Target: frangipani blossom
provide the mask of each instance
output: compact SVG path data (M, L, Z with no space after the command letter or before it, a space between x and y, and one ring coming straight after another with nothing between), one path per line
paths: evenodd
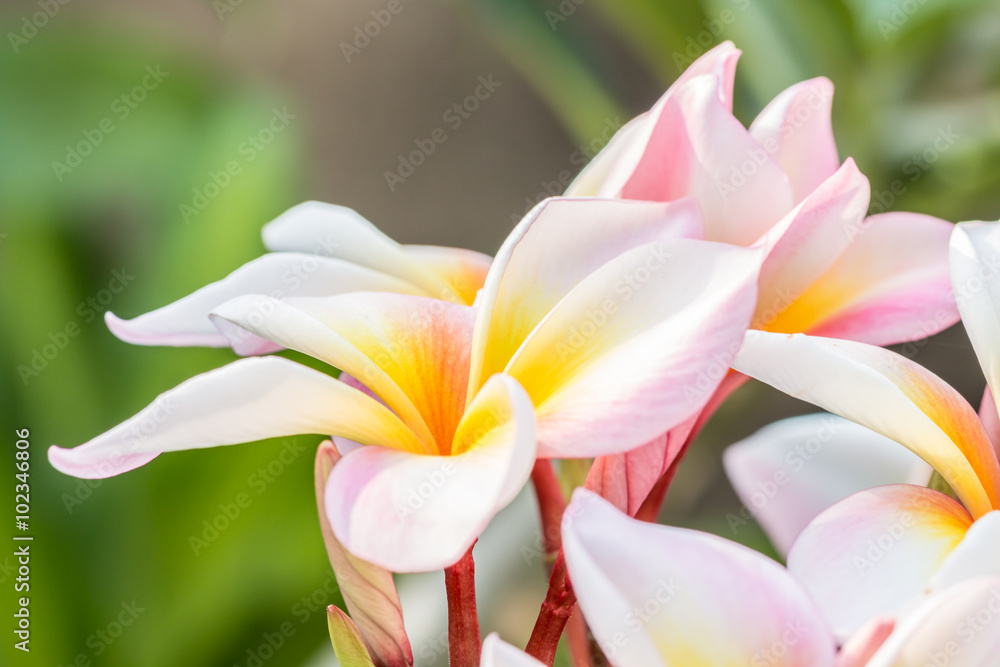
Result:
M1000 644L1000 614L1000 577L977 577L942 589L897 622L876 617L839 648L815 601L794 577L778 564L756 552L713 535L630 519L594 493L579 489L567 510L563 530L569 575L585 617L608 662L616 667L662 667L767 665L771 667L912 667L944 655L937 664L959 667L993 667ZM493 635L484 641L481 667L537 667L543 664Z
M975 410L941 379L900 355L868 345L803 336L785 336L751 331L733 367L789 393L856 422L906 446L932 466L951 487L958 499L921 486L894 484L855 493L821 513L802 532L788 554L789 569L802 579L821 605L840 637L849 635L874 615L895 615L917 603L926 590L939 590L975 575L1000 575L1000 491L1000 466L993 443ZM961 223L952 238L951 268L960 311L992 391L996 392L997 356L998 275L990 269L1000 257L1000 224Z
M759 297L752 328L785 333L805 333L885 345L918 340L953 325L958 319L948 278L947 244L952 225L938 218L910 213L888 213L868 217L870 185L850 158L841 165L831 129L832 83L824 77L798 83L777 96L747 129L732 114L734 72L740 52L729 41L704 54L676 81L651 110L625 125L570 186L567 194L660 201L694 197L705 216L705 239L764 249L766 254L759 281ZM634 516L650 490L711 413L743 381L739 375L727 380L701 420L691 420L632 453L596 462L587 484Z
M418 296L387 293L358 293L318 298L237 297L213 309L220 332L241 341L266 341L313 356L357 380L378 398L324 374L279 357L248 358L196 377L163 395L148 409L77 449L50 449L50 460L59 470L82 477L106 477L142 465L161 452L224 445L299 433L320 433L360 443L332 469L325 493L327 515L336 539L354 556L395 572L428 571L452 565L466 552L493 515L513 499L528 478L536 457L597 456L628 450L677 425L704 406L683 393L718 358L728 363L752 316L759 252L683 238L699 231L698 209L690 204L560 199L542 203L522 222L501 249L476 308Z
M563 531L565 556L574 591L591 631L610 663L618 667L662 667L768 665L775 667L833 667L837 648L819 610L804 590L779 564L745 547L699 531L650 524L629 518L594 493L578 488L564 518ZM493 639L484 644L482 667L532 667L542 664Z
M491 264L491 258L478 252L455 248L401 245L389 238L356 212L346 207L317 202L306 202L289 209L262 229L264 245L271 252L249 262L225 277L173 303L130 320L122 320L109 311L105 317L109 329L123 341L143 345L226 347L232 343L210 321L209 314L217 306L235 297L247 294L262 294L279 297L301 297L324 296L353 292L388 292L427 296L465 305L472 304ZM272 343L258 346L236 345L238 354L259 354L276 351L279 347Z

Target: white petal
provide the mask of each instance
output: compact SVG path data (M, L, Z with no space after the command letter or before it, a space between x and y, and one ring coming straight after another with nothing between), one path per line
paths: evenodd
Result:
M928 464L900 444L848 420L828 414L813 414L785 419L767 426L727 449L723 459L727 474L747 510L767 533L779 554L786 555L795 539L811 520L833 504L857 492L874 487L897 483L926 484L933 472Z

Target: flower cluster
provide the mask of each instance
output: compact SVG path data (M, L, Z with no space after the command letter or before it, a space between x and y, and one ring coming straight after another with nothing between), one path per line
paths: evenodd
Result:
M146 464L162 453L300 434L327 435L316 454L316 489L321 530L348 612L329 608L330 635L342 664L398 667L415 664L392 574L444 569L449 601L449 653L453 667L551 665L564 634L575 665L744 665L795 666L996 665L1000 648L1000 481L1000 419L989 387L978 415L956 391L910 359L881 346L917 341L963 320L991 387L1000 392L1000 224L949 222L910 212L868 216L870 185L850 158L841 163L831 130L832 83L822 78L796 84L776 97L746 129L731 113L737 50L727 42L696 60L650 110L625 125L561 196L542 201L517 224L494 258L467 250L397 244L349 208L310 202L289 210L262 230L269 253L179 301L131 320L106 317L117 337L136 344L229 347L243 358L170 389L132 418L77 448L49 450L53 467L81 478L109 477ZM830 411L774 424L726 451L725 467L746 508L737 521L758 520L788 566L717 536L655 524L656 514L684 455L714 411L750 377ZM537 493L551 569L550 586L525 652L481 631L475 605L473 547L488 522L530 482ZM559 480L560 461L590 461L589 473L568 504ZM270 353L288 349L326 363L329 374Z

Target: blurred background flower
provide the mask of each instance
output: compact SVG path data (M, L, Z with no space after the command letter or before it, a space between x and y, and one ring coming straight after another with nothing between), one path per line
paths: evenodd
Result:
M24 657L6 640L0 648L3 664L76 665L283 665L328 664L325 604L342 604L329 572L312 496L312 460L317 438L260 443L233 453L207 450L170 455L128 476L90 483L55 473L41 455L49 444L76 445L133 414L163 390L233 358L228 350L141 348L120 343L102 325L105 309L127 318L168 303L261 254L260 226L299 201L317 199L354 207L399 242L461 246L492 253L522 214L543 197L559 193L620 125L650 106L690 61L724 39L745 51L737 73L736 115L747 123L779 90L804 79L825 74L836 84L833 122L842 158L852 155L872 182L872 210L918 211L953 220L1000 218L1000 6L988 0L708 0L670 3L654 0L380 0L327 3L216 0L195 2L18 0L0 8L4 39L0 61L0 359L0 419L7 444L21 427L32 431L33 653ZM721 470L720 450L766 423L810 408L753 383L740 391L716 416L688 457L665 505L663 521L710 530L774 554L757 527L747 521ZM485 627L523 645L546 585L531 526L492 543L494 568L517 580L508 587L484 580ZM974 402L984 384L964 332L955 328L925 343L896 348L937 372ZM440 664L443 656L429 621L431 641L413 645L417 664ZM0 585L13 587L12 549L0 554ZM0 526L13 525L13 505L0 502ZM402 582L405 589L436 588L436 580ZM2 612L13 612L13 595L4 593Z

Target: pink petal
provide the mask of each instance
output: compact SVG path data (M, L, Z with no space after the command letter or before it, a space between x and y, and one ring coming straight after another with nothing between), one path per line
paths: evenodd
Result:
M940 493L923 487L904 485L880 487L855 494L824 511L802 532L789 553L788 568L806 587L823 610L838 637L847 638L876 616L896 616L917 600L948 555L961 541L972 522L968 513L959 503Z
M334 533L347 550L355 556L396 572L417 572L437 570L454 564L470 547L494 515L515 497L529 477L535 457L534 414L530 400L514 380L502 375L491 378L470 405L456 433L453 456L420 455L382 447L363 447L348 453L332 471L326 491L326 507Z
M780 555L786 555L801 531L821 512L852 494L874 487L897 483L926 484L932 475L931 467L913 453L888 438L847 420L828 414L816 414L790 418L773 423L727 449L723 459L728 477L743 503L740 515L731 517L735 528L741 526L752 517L761 525Z
M659 201L671 201L687 196L695 197L701 205L705 219L706 239L744 245L753 243L792 208L794 199L791 183L782 169L750 135L719 98L717 77L705 75L692 78L662 102L662 109L654 109L657 119L642 156L620 194L623 198Z
M583 196L617 197L634 174L647 149L652 135L661 122L660 117L674 95L689 81L700 76L708 76L714 79L717 97L722 108L731 113L732 106L735 70L740 53L728 40L713 48L690 65L674 83L651 110L638 116L620 129L601 152L587 165L570 185L565 194L572 197ZM656 199L656 197L633 196L632 199Z
M832 667L835 645L816 606L783 567L755 551L705 533L657 525L628 518L595 494L578 488L565 514L562 530L566 560L574 591L592 632L612 664L642 666L771 664L793 666Z
M422 294L420 289L395 277L340 260L292 252L266 254L246 264L218 282L212 283L173 303L129 320L122 320L109 311L105 315L106 324L114 335L125 342L142 345L226 347L230 343L209 319L209 313L217 306L240 295L258 293L276 297L329 295L357 291L384 291L411 294ZM281 347L271 344L256 348L250 352L256 354L275 351Z
M194 377L159 396L150 406L111 430L74 449L49 448L49 460L56 469L73 476L92 479L114 476L143 465L160 453L235 444L283 436L314 433L335 434L368 444L417 447L415 437L398 418L374 400L326 375L281 357L245 359Z
M842 647L837 656L836 667L865 667L876 652L884 643L894 630L896 623L892 617L879 617L872 620L850 638Z
M793 333L805 330L805 323L788 316L796 310L789 307L832 266L848 246L851 239L850 230L858 227L865 216L870 192L868 180L858 170L853 160L848 159L840 169L817 188L797 207L772 228L760 242L769 252L761 270L759 301L753 324L754 328Z
M791 332L791 328L827 337L855 340L881 346L912 341L925 338L951 326L959 320L949 277L947 247L953 225L933 217L909 213L890 213L866 218L858 228L847 231L851 244L822 277L800 295L794 304L773 323L772 330Z
M795 203L799 203L837 171L840 163L831 125L831 109L834 89L832 84L825 76L798 83L782 92L767 105L750 126L749 133L775 160L791 180Z

